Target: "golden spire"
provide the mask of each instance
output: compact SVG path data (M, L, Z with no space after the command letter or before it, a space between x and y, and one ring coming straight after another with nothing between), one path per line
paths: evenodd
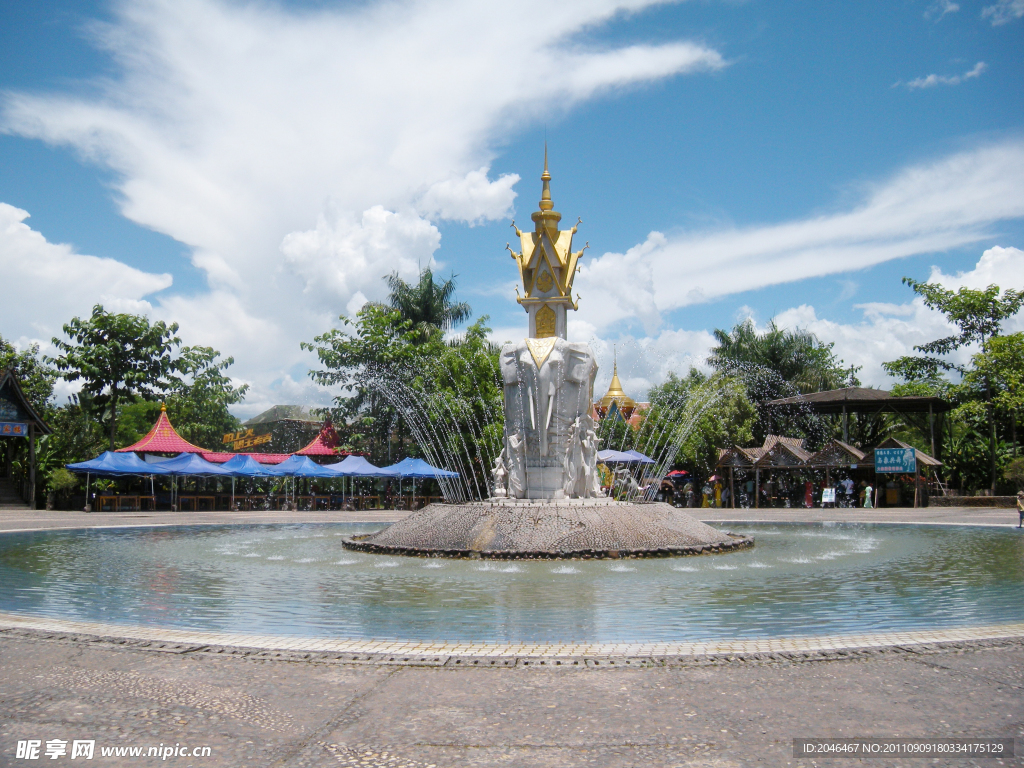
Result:
M605 410L609 408L614 401L617 404L619 411L624 413L627 418L632 411L636 407L636 402L625 393L623 389L617 373L617 356L613 364L613 376L608 389L604 397L599 401L599 407Z
M542 195L539 204L539 209L530 216L535 223L537 232L548 230L549 237L553 240L557 239L558 225L561 218L561 214L553 210L554 206L551 196L550 187L551 176L548 167L547 147L545 141L544 169L541 176L542 184Z
M543 183L542 192L542 197L539 206L540 210L547 212L553 210L553 203L550 192L550 183L551 177L548 168L547 146L545 141L544 164L544 169L541 178Z
M164 402L161 402L161 412L164 413L166 412L166 406Z

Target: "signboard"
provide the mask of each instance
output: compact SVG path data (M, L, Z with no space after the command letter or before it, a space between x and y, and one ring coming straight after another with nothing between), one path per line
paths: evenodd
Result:
M0 436L5 437L27 437L29 433L28 424L24 423L10 422L0 422Z
M888 473L911 474L916 473L916 451L912 448L887 448L883 449L874 449L875 473Z
M822 488L821 501L822 506L829 504L835 505L836 501L836 488Z
M233 450L237 451L265 444L270 443L272 439L272 434L266 434L237 440L232 443Z
M268 433L263 435L255 436L253 428L250 428L233 433L224 434L222 442L226 444L230 443L234 451L237 451L269 443L272 439L272 434Z

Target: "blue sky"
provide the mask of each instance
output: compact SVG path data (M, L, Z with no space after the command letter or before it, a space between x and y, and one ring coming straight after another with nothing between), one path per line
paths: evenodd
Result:
M591 246L576 286L584 299L569 332L605 356L616 343L628 385L637 390L702 358L713 330L748 316L808 327L863 369L862 380L885 386L879 364L942 332L941 322L912 300L902 275L961 284L1024 285L1024 6L1023 0L857 2L588 2L491 4L460 2L250 4L209 0L121 3L3 3L0 15L0 261L20 298L0 311L0 335L23 343L48 340L66 320L97 303L179 321L187 342L210 344L237 359L235 374L254 386L242 415L276 402L321 402L330 396L303 378L311 362L297 347L364 300L382 297L380 276L396 269L410 277L429 258L459 277L460 296L490 318L499 341L523 332L525 316L513 300L514 266L505 250L511 217L525 223L536 206L544 140L549 144L555 206Z

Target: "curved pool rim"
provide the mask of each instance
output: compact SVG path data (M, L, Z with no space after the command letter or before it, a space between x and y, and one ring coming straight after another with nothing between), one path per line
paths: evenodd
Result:
M1024 622L1016 622L875 633L752 638L678 642L630 643L524 642L511 643L435 642L224 632L142 625L58 619L27 614L0 612L0 636L13 631L22 636L90 642L103 641L130 648L179 653L228 650L258 653L324 655L331 661L389 664L400 663L442 665L457 660L513 660L560 661L663 661L671 657L692 658L710 657L742 661L748 658L809 656L857 651L881 652L890 649L911 649L915 646L945 646L994 641L1024 641ZM290 523L266 522L193 521L141 524L116 524L32 527L0 531L0 535L28 532L160 528L187 526L244 527L285 525ZM882 526L965 527L1016 529L1014 524L923 521L868 521L842 520L834 522ZM716 527L749 523L789 525L819 525L823 522L763 519L708 520ZM292 523L331 523L326 520L296 520ZM348 520L344 522L375 524L381 521Z

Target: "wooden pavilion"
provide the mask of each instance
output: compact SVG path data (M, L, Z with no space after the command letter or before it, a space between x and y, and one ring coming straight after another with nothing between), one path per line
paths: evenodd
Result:
M930 396L914 396L898 397L885 390L857 387L849 387L801 395L769 401L770 406L806 408L817 414L842 415L843 443L849 443L848 417L850 413L873 415L891 413L903 416L920 429L929 434L932 456L941 456L941 437L945 414L953 408L952 404L938 397ZM937 432L940 440L936 442Z
M26 398L18 380L12 371L7 369L0 376L0 437L3 441L4 475L9 482L12 475L12 461L15 444L14 439L28 439L29 463L27 501L31 509L36 508L36 439L41 436L51 434L52 430L38 415ZM26 489L22 488L19 494L23 499L26 495Z

